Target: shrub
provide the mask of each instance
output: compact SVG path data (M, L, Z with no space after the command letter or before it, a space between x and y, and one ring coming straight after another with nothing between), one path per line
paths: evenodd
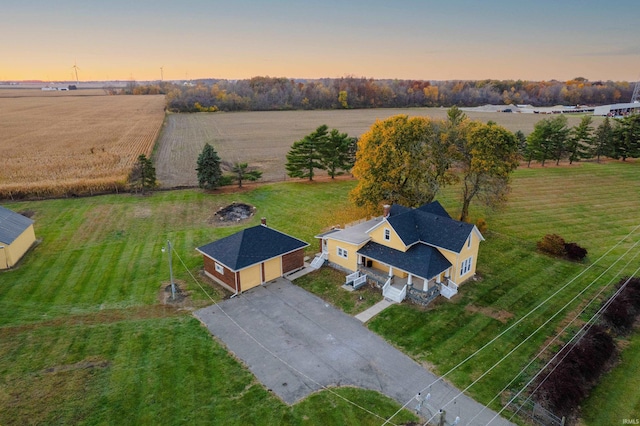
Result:
M546 234L542 240L537 242L537 248L542 252L555 256L559 257L563 257L566 253L565 248L565 242L563 238L556 234Z
M587 250L581 247L576 243L566 243L564 246L567 258L574 261L581 261L585 258L587 254Z
M581 401L586 397L598 378L605 371L616 352L616 347L613 339L603 327L594 324L579 341L574 344L563 347L556 359L547 369L548 373L541 375L538 381L539 387L537 397L538 401L557 414L569 416L578 408Z
M486 220L483 218L479 218L476 222L476 226L480 232L480 233L484 234L488 227Z

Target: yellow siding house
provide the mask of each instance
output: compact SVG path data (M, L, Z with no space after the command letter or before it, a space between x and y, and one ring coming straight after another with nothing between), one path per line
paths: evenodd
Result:
M12 268L35 243L36 240L32 220L22 215L0 206L0 270Z
M347 284L364 283L366 279L376 282L382 287L384 296L399 302L403 300L408 292L418 296L434 297L439 294L449 298L457 293L458 286L475 275L479 245L485 239L474 225L452 219L441 205L436 201L414 209L398 205L384 206L384 212L382 216L341 229L335 229L316 236L321 242L321 260L326 260L330 265L348 273Z

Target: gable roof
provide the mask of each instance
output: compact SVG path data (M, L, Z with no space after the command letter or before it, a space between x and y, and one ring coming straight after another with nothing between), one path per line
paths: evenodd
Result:
M243 230L229 236L197 248L198 251L235 271L274 258L310 245L305 242L263 225L258 225Z
M414 209L397 210L397 214L392 214L386 219L407 247L416 243L421 242L458 253L461 251L470 234L474 229L475 225L453 220L439 203L435 201Z
M20 236L27 228L33 224L34 221L20 214L0 206L0 243L8 244L12 244L14 240Z
M413 246L404 252L370 241L356 253L364 256L387 264L423 278L430 279L443 272L453 265L435 248L421 243Z

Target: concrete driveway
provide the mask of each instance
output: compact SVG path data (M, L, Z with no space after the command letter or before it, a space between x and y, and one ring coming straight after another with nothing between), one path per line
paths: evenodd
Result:
M351 386L374 390L386 395L403 404L412 398L424 387L435 381L437 377L370 331L358 320L340 311L316 296L294 285L286 279L279 279L241 295L195 312L195 316L205 324L211 333L221 340L231 352L241 359L259 380L288 404L293 404L324 387ZM472 424L486 424L496 413L463 395L445 408L448 424L452 423L457 415L461 418L459 425ZM439 382L430 389L431 399L422 404L422 415L428 418L460 391L448 384ZM490 425L505 425L512 424L499 417ZM415 409L417 401L413 400L407 408Z

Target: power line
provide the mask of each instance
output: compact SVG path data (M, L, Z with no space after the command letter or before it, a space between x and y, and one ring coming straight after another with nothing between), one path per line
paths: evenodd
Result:
M618 277L640 253L639 251L620 270L609 282L609 283L600 289L600 290L575 316L560 332L555 335L553 339L546 344L516 375L505 387L496 394L488 404L490 404L494 401L514 383L520 375L524 373L555 341L572 325L575 320L579 318L593 302L595 302L604 291ZM518 394L511 400L490 420L488 424L496 418L517 398ZM638 242L623 254L618 260L628 254L631 250L637 246L640 242ZM483 412L486 407L470 420L471 423L479 414Z
M593 325L602 313L624 289L631 280L632 277L629 277L610 299L606 301L596 313L581 328L567 344L571 344L577 337L576 345L580 340ZM558 352L547 362L533 378L528 381L509 403L522 393L559 355L562 352ZM555 370L570 353L575 347L575 345L568 349L561 359L531 393L532 395L539 389ZM637 274L640 270L640 266L634 273L633 275Z
M187 272L200 288L220 311L236 326L252 340L268 353L301 376L309 380L324 390L326 390L335 396L356 407L380 419L384 420L385 418L378 414L373 412L351 400L337 393L331 389L323 385L288 363L266 347L244 328L233 319L211 296L204 288L191 272L182 259L176 250L172 247L173 251L176 255ZM396 424L392 423L394 426L398 426Z
M430 384L421 389L419 392L422 393L428 388L441 381L447 376L488 347L505 334L518 325L532 314L562 291L572 283L591 269L640 228L640 224L633 228L630 232L621 239L594 262L544 300L521 318L500 333L459 363ZM386 424L403 409L405 409L414 398L410 398L406 403L384 422L382 426Z
M606 269L586 287L577 294L568 302L564 306L558 310L542 324L532 333L499 360L469 385L441 407L443 409L446 407L457 398L463 394L511 355L541 330L550 322L599 280L607 272L616 264L619 262L622 257L621 255L613 264ZM628 249L623 256L627 254L631 250L638 245L637 241L632 247ZM428 421L432 420L436 416L432 416ZM496 416L489 421L489 423L494 420Z

